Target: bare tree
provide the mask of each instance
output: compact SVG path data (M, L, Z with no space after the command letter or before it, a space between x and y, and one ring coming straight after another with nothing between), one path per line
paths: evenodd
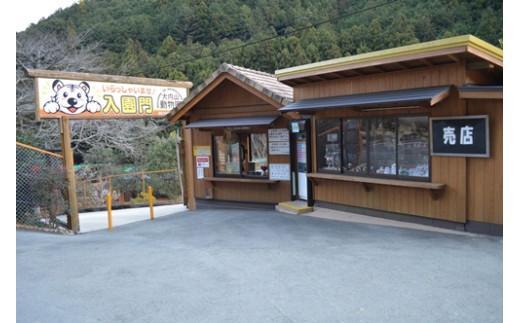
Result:
M17 137L27 137L37 141L47 149L60 149L59 126L57 120L47 119L36 122L35 117L36 110L33 79L27 75L26 69L41 69L98 73L105 70L102 50L99 43L86 43L85 40L88 33L78 34L73 33L66 36L33 31L17 33L16 73ZM79 120L71 122L74 150L81 151L87 147L105 147L118 149L132 159L139 157L144 146L160 131L164 129L164 123L154 121L136 120Z

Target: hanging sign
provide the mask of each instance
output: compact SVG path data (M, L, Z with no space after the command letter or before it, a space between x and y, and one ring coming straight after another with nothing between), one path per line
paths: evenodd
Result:
M269 166L269 179L272 180L276 180L289 181L290 179L290 164L278 164L270 163Z
M447 117L440 117L430 118L430 137L431 155L444 156L486 157L490 156L489 141L489 122L487 114L477 116Z
M38 118L53 118L66 117L78 119L123 118L163 117L187 97L187 90L191 87L191 83L153 79L91 74L49 71L33 71L29 73L36 76L35 80L37 112Z
M276 129L268 129L269 155L289 155L290 153L289 137L289 133L288 129L282 128Z

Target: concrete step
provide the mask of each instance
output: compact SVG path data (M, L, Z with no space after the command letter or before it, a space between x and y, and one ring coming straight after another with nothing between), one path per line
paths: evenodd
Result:
M313 207L308 206L306 201L296 200L298 201L290 201L282 202L278 203L275 207L277 211L292 214L299 214L308 213L313 211Z

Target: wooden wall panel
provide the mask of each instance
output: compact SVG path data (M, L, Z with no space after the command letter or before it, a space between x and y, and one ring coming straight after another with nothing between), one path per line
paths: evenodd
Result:
M490 129L490 158L468 158L468 219L475 221L499 224L503 224L503 137L502 133L503 121L503 100L468 100L468 114L477 115L489 115Z
M211 186L206 182L200 179L197 179L196 166L195 157L192 151L191 154L193 161L194 172L193 173L195 185L195 194L196 198L200 199L204 199L212 195ZM212 146L211 139L212 141L211 132L207 131L202 131L198 129L193 129L193 146ZM210 167L204 169L204 177L213 177L213 165L212 158L210 158Z
M190 121L193 121L202 119L223 118L256 116L273 115L279 114L276 107L270 104L257 96L235 84L229 80L225 80L205 97L191 110Z
M464 83L465 79L465 72L464 61L458 63L449 64L433 67L369 75L304 84L294 87L294 95L295 101L299 100L312 98L334 96L383 91L404 89L411 88L447 85L460 85Z

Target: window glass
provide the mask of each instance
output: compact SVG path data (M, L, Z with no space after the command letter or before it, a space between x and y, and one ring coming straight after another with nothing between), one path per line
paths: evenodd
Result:
M351 172L361 174L367 174L367 165L366 140L367 136L366 129L366 120L360 119L348 119L343 121L343 158L344 164L342 169L346 172Z
M369 171L370 174L385 175L397 175L396 164L396 131L397 123L395 118L375 118L370 120L369 147L370 168Z
M317 154L318 158L317 165L318 169L324 171L330 171L339 172L341 165L340 136L340 119L321 119L317 121L317 130L318 134L317 139Z
M225 174L240 175L240 143L232 138L225 141L223 136L215 136L215 149L216 153L215 160L215 172L218 174Z
M255 175L266 176L268 167L268 156L267 133L253 133L250 135L251 157L250 164L248 168L249 175Z
M416 117L405 117L399 118L398 147L398 159L399 175L404 176L425 177L429 177L429 169L428 128L429 130L428 119L426 116L420 116Z

